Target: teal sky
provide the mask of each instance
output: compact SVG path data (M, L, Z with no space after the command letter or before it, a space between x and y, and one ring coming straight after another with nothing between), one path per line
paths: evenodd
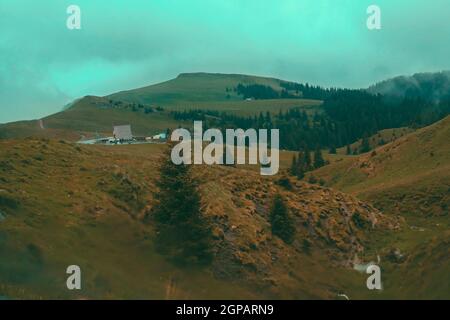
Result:
M199 71L263 75L328 86L365 87L375 82L397 75L450 69L450 0L203 0L0 0L0 122L38 118L60 110L69 101L88 94L104 95L121 90L134 88L173 78L182 72L195 72ZM382 31L369 31L366 27L366 9L371 4L380 5L382 12ZM82 30L67 30L66 25L66 9L71 4L80 5Z

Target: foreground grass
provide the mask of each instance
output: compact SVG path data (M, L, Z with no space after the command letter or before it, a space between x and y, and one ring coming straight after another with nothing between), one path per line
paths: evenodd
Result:
M293 181L297 186L294 192L280 189L272 178L263 179L256 173L243 168L223 167L195 171L200 180L207 213L217 221L214 235L221 240L216 263L204 270L185 266L177 267L169 263L155 251L153 246L154 230L147 216L152 200L159 158L164 145L80 146L65 141L30 140L2 140L0 152L0 209L7 217L0 222L0 256L6 258L0 260L0 296L23 299L96 299L199 299L203 298L238 299L281 298L287 299L336 298L343 293L354 299L447 297L446 291L439 279L444 279L447 266L441 241L432 238L444 225L432 229L433 220L423 233L412 229L361 231L349 229L334 212L340 208L334 197L345 198L348 205L360 210L364 208L353 199L327 189ZM301 247L287 246L266 232L268 225L264 219L272 194L282 191L298 221L297 243L308 237L312 242L311 252L302 251ZM383 282L386 288L381 292L368 291L365 285L366 276L341 265L345 250L349 234L363 242L366 249L359 257L364 261L374 260L377 254L382 255ZM68 291L65 286L67 265L78 264L83 271L83 290L75 292ZM386 257L392 247L397 247L411 259L403 264L389 262ZM428 274L417 284L421 271ZM324 209L330 217L321 221ZM439 271L435 277L430 273L433 267Z

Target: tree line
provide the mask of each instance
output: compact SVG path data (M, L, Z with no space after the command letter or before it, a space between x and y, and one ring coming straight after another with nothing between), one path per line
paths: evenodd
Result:
M322 167L326 165L327 163L322 154L322 152L318 147L313 154L313 158L311 157L311 153L309 149L305 148L304 150L299 152L298 154L293 156L292 161L290 168L290 174L297 177L299 179L303 179L306 172L314 170Z
M338 89L332 88L325 88L318 86L309 85L308 83L304 84L282 81L279 82L281 90L275 90L272 86L257 84L252 84L246 85L239 83L234 89L235 92L243 97L243 99L254 99L258 100L267 99L297 99L301 98L306 99L312 99L323 100L327 98L332 94L338 91Z
M339 89L332 93L316 111L307 113L302 107L292 108L285 111L259 113L259 115L247 116L241 116L217 110L196 110L174 111L170 113L175 120L202 120L205 128L217 128L223 130L227 128L258 129L271 129L276 128L280 130L280 148L297 151L321 149L329 149L331 153L335 153L337 148L346 146L360 139L366 139L377 132L384 129L402 127L411 127L416 128L425 126L435 122L450 114L450 100L441 100L438 104L417 98L407 98L394 102L381 95L373 95L361 90L349 90ZM366 152L370 150L369 144L365 144L359 151Z

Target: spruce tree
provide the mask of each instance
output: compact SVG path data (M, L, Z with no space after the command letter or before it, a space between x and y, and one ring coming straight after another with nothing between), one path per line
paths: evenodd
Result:
M297 159L296 170L296 175L298 179L303 179L305 174L305 158L303 153L301 152L300 151Z
M296 176L297 174L298 167L296 166L298 166L296 154L295 156L295 153L292 159L291 167L290 168L290 172L292 176Z
M298 157L295 155L293 156L291 165L290 169L290 173L292 176L296 176L299 179L304 179L305 169L304 157L302 152L299 152Z
M325 164L325 160L323 158L321 150L318 147L315 151L314 156L314 168L316 169L324 166Z
M284 242L289 244L293 242L295 233L295 227L294 223L292 219L289 215L288 209L284 201L284 200L280 194L276 194L274 198L270 213L270 219L272 231L272 234L281 238Z
M311 170L312 168L312 161L310 152L308 148L306 146L303 153L304 155L304 170L307 171Z
M360 153L364 153L369 152L371 148L370 149L370 145L369 140L367 135L365 135L362 140L361 149L360 148Z
M156 241L156 246L159 252L178 264L207 264L212 261L211 246L212 237L211 230L204 217L201 206L201 200L196 181L191 177L190 168L186 165L174 165L170 158L170 152L168 149L160 169L160 177L156 184L159 190L154 195L156 202L152 212L156 225L157 232Z

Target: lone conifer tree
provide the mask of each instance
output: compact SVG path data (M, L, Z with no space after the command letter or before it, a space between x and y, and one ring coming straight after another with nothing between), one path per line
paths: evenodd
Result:
M168 151L164 160L160 168L160 178L157 182L158 192L155 193L156 204L152 210L156 225L157 232L156 245L158 251L167 256L176 263L207 264L212 260L211 249L211 231L202 213L201 203L196 181L191 176L189 167L183 164L179 165L174 165L170 158L170 151Z
M288 209L281 195L277 193L274 198L270 213L270 223L271 221L272 234L277 236L280 238L286 243L290 244L294 239L295 232L295 228L294 223L291 217L289 216Z

